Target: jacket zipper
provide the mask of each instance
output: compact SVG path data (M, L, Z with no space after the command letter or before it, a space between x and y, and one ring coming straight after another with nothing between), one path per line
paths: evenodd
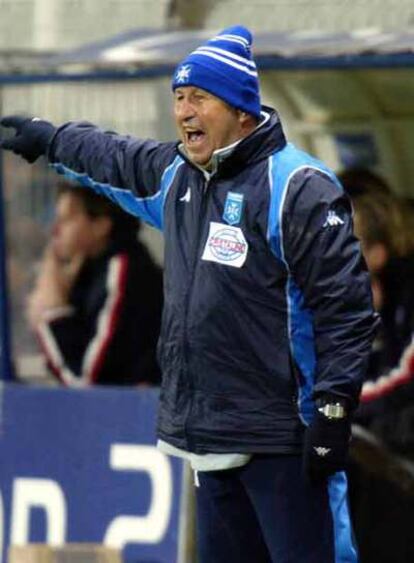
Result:
M185 304L183 330L183 348L184 356L186 381L191 392L195 391L194 390L193 382L189 377L188 369L189 357L189 348L187 335L188 333L188 318L189 308L193 292L195 274L197 266L199 251L201 236L205 221L205 213L209 197L209 189L212 181L205 178L201 198L201 202L198 217L197 229L191 265L190 280L188 287ZM186 419L184 423L184 432L189 452L194 450L194 442L189 429L189 420L191 416L193 401L192 393Z

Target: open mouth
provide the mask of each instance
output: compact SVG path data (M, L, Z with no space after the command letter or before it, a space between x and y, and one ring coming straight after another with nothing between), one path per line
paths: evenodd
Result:
M205 136L204 132L200 130L194 130L190 131L186 131L185 133L186 137L186 141L188 145L194 145L199 143L204 140Z

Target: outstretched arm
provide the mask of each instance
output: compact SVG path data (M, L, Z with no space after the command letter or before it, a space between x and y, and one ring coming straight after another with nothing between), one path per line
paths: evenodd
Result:
M162 228L164 203L174 179L183 161L176 151L175 143L161 143L156 141L139 139L102 130L87 122L67 123L57 129L51 122L25 116L9 116L1 120L2 126L14 128L16 132L15 136L1 141L0 146L21 156L31 163L41 156L45 155L57 172L111 199L128 212L141 218L158 228Z

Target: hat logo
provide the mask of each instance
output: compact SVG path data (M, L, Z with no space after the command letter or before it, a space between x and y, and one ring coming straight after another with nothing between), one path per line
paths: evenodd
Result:
M188 81L190 76L191 69L191 65L183 65L177 71L175 79L176 83L184 83Z

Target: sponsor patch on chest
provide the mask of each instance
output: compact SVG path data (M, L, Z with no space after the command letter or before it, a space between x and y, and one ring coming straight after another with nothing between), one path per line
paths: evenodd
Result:
M210 222L209 234L207 240L201 260L211 261L239 268L242 267L246 259L248 250L248 245L243 233L239 227L230 226L215 222Z

